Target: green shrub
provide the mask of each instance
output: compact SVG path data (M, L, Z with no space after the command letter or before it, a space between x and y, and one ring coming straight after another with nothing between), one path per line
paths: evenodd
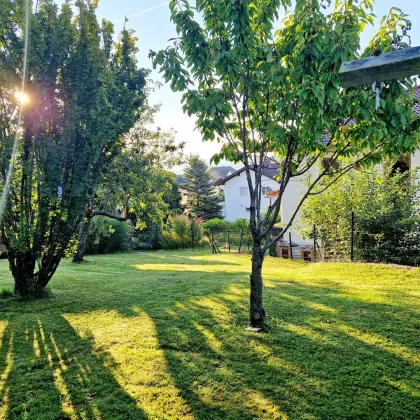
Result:
M166 249L171 249L188 248L194 246L202 246L206 244L206 240L204 237L204 228L202 219L197 218L191 219L183 215L181 216L170 216L167 221L163 230L163 237L161 242L161 246Z
M131 222L127 221L125 222L121 222L114 219L103 217L94 217L89 228L89 233L86 248L86 254L104 254L121 251L126 251L130 249L131 240L133 232Z
M250 233L249 220L245 218L237 218L235 222L230 225L230 230L231 232L242 233L240 232L246 233Z
M355 258L361 261L394 263L409 265L420 265L420 221L419 216L420 202L419 198L420 188L417 177L413 174L394 172L390 164L386 164L384 170L358 171L353 171L345 175L327 189L324 193L310 197L304 205L301 211L300 230L305 238L313 238L313 226L316 225L317 235L321 242L327 258L350 258L351 214L355 212L355 225L354 244Z
M219 218L208 219L204 224L204 228L207 235L217 232L222 232L226 230L227 226L226 222L223 220Z

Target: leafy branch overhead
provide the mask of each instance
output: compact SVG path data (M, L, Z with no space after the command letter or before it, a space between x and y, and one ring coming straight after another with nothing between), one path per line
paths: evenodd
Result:
M361 51L360 36L366 26L374 22L373 1L337 0L333 6L326 0L298 0L292 4L290 0L214 0L197 0L194 8L185 0L171 0L171 19L179 36L166 48L157 52L150 52L153 62L174 91L182 92L183 111L196 118L196 125L204 140L217 140L221 145L221 151L212 158L215 163L225 159L244 164L250 194L250 226L254 240L253 273L251 279L251 308L253 300L253 284L260 284L262 261L267 249L278 237L271 238L272 229L279 213L283 196L291 180L306 175L323 156L330 155L330 165L316 177L286 224L282 234L289 229L301 205L323 177L329 175L331 167L346 158L360 165L380 162L384 156L394 156L415 150L419 143L418 121L413 113L413 80L388 81L382 88L380 112L375 111L375 95L370 85L343 90L339 85L338 70L343 62L371 55L378 49L386 50L406 47L410 25L406 15L396 7L383 19L379 30L365 50ZM262 192L261 179L268 157L279 161L279 196L266 212L261 207ZM264 313L261 306L255 313L253 324L259 325ZM350 170L352 166L342 165L337 174Z
M145 87L148 70L139 68L135 57L138 51L133 33L124 29L117 41L113 41L113 25L106 20L100 25L95 14L95 2L78 0L73 8L68 0L59 7L51 0L40 1L36 10L28 10L30 25L26 28L24 11L13 1L2 1L2 14L8 17L0 22L0 74L2 85L0 91L0 144L7 146L1 148L1 174L6 173L11 151L10 145L15 135L16 113L10 113L9 108L16 103L13 99L23 63L23 36L28 30L29 44L27 93L30 100L23 110L23 127L18 136L19 141L18 152L14 160L15 170L1 227L1 239L7 248L10 267L15 280L15 292L24 295L40 294L55 272L82 218L84 208L100 182L105 167L121 153L123 136L140 117L140 109L145 100Z

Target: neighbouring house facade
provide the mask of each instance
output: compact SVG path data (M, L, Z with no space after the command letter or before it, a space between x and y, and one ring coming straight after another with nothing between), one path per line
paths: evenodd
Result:
M241 168L222 179L216 181L215 185L220 188L224 188L225 204L225 220L230 221L234 221L240 217L249 218L250 199L247 180L246 177L245 168ZM306 190L302 180L298 179L292 179L289 183L283 195L280 212L281 219L282 223L287 224L295 210L302 197L302 193ZM267 163L263 169L262 185L263 191L263 197L261 203L261 211L264 211L277 197L279 188L279 184L274 178L278 173L278 164L271 159L267 159ZM417 167L420 168L420 149L411 155L403 156L396 162L395 166L402 170L411 170ZM290 229L292 241L299 245L310 245L311 241L303 239L296 229L299 224L299 215L298 213ZM420 118L420 103L416 103L413 110ZM415 96L420 99L420 86L415 87ZM318 170L314 167L310 172L313 177L317 174ZM328 164L328 157L325 157L322 163Z
M218 181L227 177L237 171L236 170L236 169L230 166L218 166L214 167L211 167L209 170L210 175L213 182L215 183Z
M250 213L250 198L248 184L246 176L245 168L241 168L223 179L216 182L215 185L224 189L225 203L225 221L235 222L239 217L249 219ZM268 158L263 168L262 185L261 212L267 209L276 199L275 193L279 188L279 183L275 178L278 173L279 164ZM300 193L299 191L303 190L303 186L299 181L291 180L286 190L281 204L280 215L281 220L286 223L290 220L290 216L296 207L296 203L299 199ZM290 231L292 235L292 241L298 244L309 244L312 242L304 240L293 228Z
M246 177L245 168L238 169L226 177L218 180L215 184L216 187L223 188L225 199L225 221L234 221L239 218L249 218L250 199L248 185ZM262 203L262 208L267 207L270 203L270 199L264 196L267 192L272 191L278 188L278 182L273 178L277 174L278 166L275 162L270 160L263 172L262 181L263 194Z
M185 213L185 211L189 196L188 193L184 187L186 183L185 179L181 176L177 176L176 181L176 182L178 185L178 190L181 196L181 200L180 202L181 206L184 210Z

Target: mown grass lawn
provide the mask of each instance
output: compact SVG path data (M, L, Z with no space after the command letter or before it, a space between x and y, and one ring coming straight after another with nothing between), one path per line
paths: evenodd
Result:
M248 296L249 256L225 255L183 251L177 252L136 253L88 257L89 262L76 266L64 261L51 285L53 297L44 301L24 302L8 298L0 299L0 417L34 419L96 418L101 419L335 419L339 418L420 419L420 345L419 341L420 270L369 265L331 264L307 264L267 258L265 272L265 304L270 329L264 334L246 333ZM0 261L0 288L13 288L6 261Z

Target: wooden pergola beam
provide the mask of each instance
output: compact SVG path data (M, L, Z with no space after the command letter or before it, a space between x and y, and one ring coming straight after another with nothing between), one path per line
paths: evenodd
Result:
M420 74L420 47L414 47L380 55L364 58L359 60L351 61L343 63L339 71L339 75L341 86L345 88L371 84L377 81L384 81L396 79L408 78Z

